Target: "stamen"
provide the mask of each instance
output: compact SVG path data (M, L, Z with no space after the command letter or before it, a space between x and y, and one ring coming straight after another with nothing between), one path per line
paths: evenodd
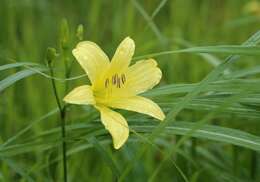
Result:
M121 88L121 84L120 79L121 78L117 77L117 87L120 88Z
M108 77L105 81L105 87L106 89L109 85L109 81Z
M117 84L117 79L118 75L116 74L112 76L112 84L115 85Z
M125 74L121 74L120 78L118 75L119 74L114 74L111 79L112 86L113 85L114 85L118 88L122 88L120 87L126 83L126 78ZM109 88L108 87L110 83L110 79L108 77L105 81L105 88Z
M123 85L126 81L126 79L125 74L122 74L121 77L122 83Z

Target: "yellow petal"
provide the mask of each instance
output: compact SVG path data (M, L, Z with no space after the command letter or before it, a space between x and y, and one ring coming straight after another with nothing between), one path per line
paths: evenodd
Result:
M129 135L129 131L127 122L124 117L120 114L106 107L100 106L96 106L96 108L100 111L101 115L101 120L105 127L110 133L112 137L114 146L115 149L119 149L126 141Z
M152 88L160 82L162 75L162 74L161 70L157 67L157 63L156 61L152 59L147 59L149 60L145 60L139 61L129 68L126 73L126 86L129 90L129 91L135 93L133 94L138 94L146 91L147 90Z
M80 42L72 52L75 57L87 74L93 85L97 79L101 76L102 76L101 73L104 73L108 68L110 64L109 59L107 56L101 49L98 45L92 42L88 41L82 41L84 42Z
M135 44L133 40L129 37L126 37L120 44L117 49L112 59L111 64L111 70L114 70L111 72L116 72L119 70L121 71L126 69L129 65L130 63L135 50Z
M95 98L94 98L92 90L90 86L88 85L82 85L84 86L80 86L74 89L68 94L65 96L63 100L68 103L73 104L81 104L85 105L90 104L95 104Z
M137 112L149 115L160 120L164 120L165 116L163 112L159 106L156 103L149 99L139 96L132 96L134 97L124 98L123 98L111 101L109 104L110 107L128 110Z

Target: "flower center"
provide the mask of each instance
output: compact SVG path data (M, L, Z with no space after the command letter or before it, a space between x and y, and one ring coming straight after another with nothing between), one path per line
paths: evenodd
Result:
M104 86L105 84L105 88L107 88L111 85L116 87L117 88L121 88L126 82L126 78L125 74L122 74L120 75L116 73L117 74L115 74L110 78L106 78L105 81Z

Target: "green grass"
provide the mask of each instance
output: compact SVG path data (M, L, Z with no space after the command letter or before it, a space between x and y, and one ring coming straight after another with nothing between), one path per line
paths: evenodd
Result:
M93 0L65 1L0 0L0 135L0 181L63 181L62 147L59 111L54 97L51 79L55 80L60 99L72 88L90 81L70 53L81 37L77 31L79 24L84 26L83 39L96 42L111 58L120 41L127 36L133 37L136 44L136 52L132 62L151 57L156 59L164 75L159 86L143 94L157 102L167 115L165 122L160 123L144 115L120 110L129 123L131 134L129 140L121 150L112 149L111 137L100 122L99 113L90 106L68 106L66 124L67 135L66 139L67 149L68 181L217 181L260 181L260 175L260 122L260 68L259 64L260 48L259 16L242 11L248 0L223 0L219 1L201 0L158 0L154 1L140 0L128 0L95 1ZM48 47L53 47L59 52L53 63L54 76L51 76L46 61L46 51ZM71 67L71 73L65 73L66 67Z

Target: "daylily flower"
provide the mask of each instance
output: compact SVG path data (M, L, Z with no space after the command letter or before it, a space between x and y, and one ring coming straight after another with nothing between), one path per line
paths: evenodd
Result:
M162 76L161 70L157 66L157 62L152 59L142 60L137 62L133 65L129 67L135 48L135 43L131 38L127 37L121 42L114 55L111 62L110 62L108 57L97 44L89 41L80 42L72 52L76 59L87 74L92 85L85 85L77 87L70 92L64 99L65 102L72 104L93 105L101 114L101 120L105 127L110 133L112 136L114 148L119 149L126 141L129 135L129 130L127 122L121 114L112 110L111 108L123 109L137 112L149 115L160 120L164 120L165 116L159 106L151 100L137 95L144 92L158 84Z

